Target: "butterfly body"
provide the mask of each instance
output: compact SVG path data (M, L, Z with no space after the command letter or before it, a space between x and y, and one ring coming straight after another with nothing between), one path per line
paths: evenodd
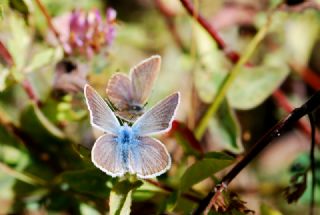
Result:
M125 124L119 128L119 132L114 141L117 143L118 150L120 155L121 155L121 159L123 164L123 168L127 171L129 171L128 163L129 157L129 151L130 151L135 147L137 146L138 142L137 136L134 133L131 127L126 124Z

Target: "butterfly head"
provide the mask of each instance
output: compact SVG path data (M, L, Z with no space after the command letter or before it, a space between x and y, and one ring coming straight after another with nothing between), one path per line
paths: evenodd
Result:
M143 114L144 112L144 106L139 104L131 104L128 111L129 111L129 113L139 116Z

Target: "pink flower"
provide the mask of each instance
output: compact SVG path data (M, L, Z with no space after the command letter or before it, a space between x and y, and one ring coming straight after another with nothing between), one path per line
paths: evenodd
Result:
M83 55L91 59L94 55L103 51L112 44L116 34L115 24L116 18L116 11L110 7L106 12L106 20L103 20L100 13L97 9L92 10L87 13L81 10L74 10L70 16L69 21L69 25L68 34L66 38L63 42L64 50L67 55Z

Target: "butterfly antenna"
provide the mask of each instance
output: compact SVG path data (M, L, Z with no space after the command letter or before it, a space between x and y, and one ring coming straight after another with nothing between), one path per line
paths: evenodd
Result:
M108 98L105 98L105 100L108 105L113 112L119 111L117 109L113 104Z

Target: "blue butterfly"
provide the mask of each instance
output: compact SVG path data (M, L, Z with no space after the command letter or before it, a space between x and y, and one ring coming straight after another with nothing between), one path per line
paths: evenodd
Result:
M170 129L180 98L179 92L173 94L162 100L152 108L145 113L131 126L126 124L121 125L112 111L100 95L90 86L86 85L84 89L85 96L90 115L91 124L105 133L96 140L92 149L91 158L95 166L96 166L107 174L113 177L122 176L126 173L135 174L140 178L152 178L160 175L167 171L171 165L171 158L165 146L158 140L148 136L165 132Z

